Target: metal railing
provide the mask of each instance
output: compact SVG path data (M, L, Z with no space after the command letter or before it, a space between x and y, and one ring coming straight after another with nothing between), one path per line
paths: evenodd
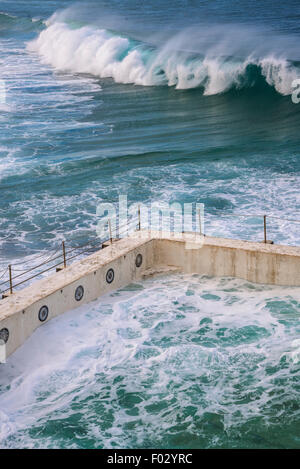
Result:
M11 264L1 273L0 280L8 273L8 279L0 282L0 293L3 298L13 293L16 288L52 270L60 271L67 267L70 261L83 256L102 249L104 245L113 243L112 227L111 220L108 220L108 238L103 238L95 237L91 239L86 243L75 246L69 245L71 246L66 247L66 241L62 241L61 247L55 250L49 258L49 251L47 254L47 259L28 269L24 270L15 267L21 264ZM122 226L118 226L115 239L119 239L121 235L130 230L127 223ZM141 225L140 216L140 211L138 218L130 222L131 225L135 226L135 229L140 229ZM43 256L38 256L34 259L30 259L31 263ZM15 272L19 272L15 276ZM33 275L27 275L33 273Z
M258 220L262 220L263 222L263 238L262 242L268 244L273 244L273 241L269 240L268 239L267 233L268 229L267 219L271 219L278 220L278 221L291 223L300 224L300 220L298 219L284 218L272 215L260 214L246 214L238 213L226 214L218 212L213 215L217 215L219 219L224 218L222 217L239 218L255 218Z
M87 243L74 246L66 244L66 241L62 241L61 246L57 249L49 256L49 252L35 257L34 259L30 259L31 263L47 255L47 258L26 270L18 269L18 265L22 265L22 263L17 263L11 264L2 272L0 272L0 294L3 297L13 293L14 289L47 272L54 269L58 271L66 268L70 261L103 248L106 243L113 243L112 225L111 220L108 220L108 236L104 240L97 237L90 239ZM226 214L217 212L218 220L224 217L252 218L256 218L263 221L263 233L262 242L268 244L273 244L273 241L268 240L267 231L267 219L277 219L283 222L300 223L300 220L292 219L285 219L271 215L247 214L234 213L232 214ZM115 222L117 239L130 231L130 225L134 232L141 230L141 213L140 206L138 206L137 217L132 217L129 223L120 226ZM201 220L201 213L199 209L196 224L198 223L197 233L205 236L203 224ZM162 227L157 227L156 231L162 231ZM8 274L7 280L1 280ZM28 277L24 278L26 275L34 273ZM207 219L213 214L209 213ZM182 226L182 233L184 231Z

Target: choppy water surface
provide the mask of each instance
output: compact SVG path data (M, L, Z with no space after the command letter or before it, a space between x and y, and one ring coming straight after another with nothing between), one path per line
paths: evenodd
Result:
M69 0L1 0L0 7L0 277L10 262L14 271L31 266L33 254L45 255L65 238L69 244L95 235L97 204L117 201L120 194L127 194L129 203L198 202L205 203L205 231L212 235L263 240L262 214L272 214L279 218L268 219L268 237L278 243L300 245L299 224L281 219L300 220L300 162L299 151L300 105L293 104L291 97L293 80L300 77L299 30L299 0L234 1L224 0L194 2L183 0L117 0L74 3ZM239 281L176 276L134 285L44 325L0 370L0 447L300 447L298 338L299 334L299 289L259 287ZM251 219L237 217L240 213L253 215Z
M40 328L1 370L0 387L0 447L37 447L110 448L117 447L209 448L243 447L252 448L300 448L299 426L300 410L299 401L300 342L300 298L298 289L258 286L236 279L211 279L206 277L177 275L163 277L132 285L55 319Z
M119 194L126 194L129 202L205 202L207 233L258 240L263 236L262 218L256 215L266 213L289 219L300 219L299 182L299 141L300 107L291 101L292 81L300 75L298 1L255 2L248 0L241 4L220 0L213 2L160 1L142 2L133 0L74 4L70 1L4 1L0 8L0 79L5 82L6 98L0 105L0 182L1 188L0 267L23 260L34 253L54 247L64 238L84 237L95 234L97 204L104 202L117 202ZM269 219L269 237L278 243L299 244L299 224ZM235 217L238 213L254 215L249 219Z

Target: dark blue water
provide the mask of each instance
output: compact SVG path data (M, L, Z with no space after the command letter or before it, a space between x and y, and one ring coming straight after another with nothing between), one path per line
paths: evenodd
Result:
M0 96L0 269L9 263L25 265L32 254L54 248L63 238L71 242L95 234L97 204L118 201L119 194L127 194L129 203L203 202L205 206L205 229L208 234L259 240L263 239L262 214L274 215L268 224L268 237L279 243L300 244L299 225L291 220L300 219L300 161L299 148L300 106L292 102L293 81L300 77L300 6L298 1L138 1L134 0L89 2L21 1L0 1L0 76L6 92ZM50 346L28 370L22 356L32 363L31 344L16 356L0 381L0 433L2 446L97 447L123 446L200 447L299 447L299 379L297 338L299 334L299 295L296 290L266 289L232 281L195 280L181 278L177 292L178 279L136 286L107 300L105 308L99 304L87 306L74 324L72 315L44 327L33 336L35 347L44 342L49 329L57 348L55 357ZM88 338L71 347L78 330ZM86 346L91 329L95 334L90 348ZM199 366L188 371L185 364L196 361ZM173 322L182 331L175 341ZM98 314L107 325L107 329L99 328ZM158 437L158 426L165 429L164 436ZM59 335L63 329L66 349ZM241 213L253 217L240 218Z

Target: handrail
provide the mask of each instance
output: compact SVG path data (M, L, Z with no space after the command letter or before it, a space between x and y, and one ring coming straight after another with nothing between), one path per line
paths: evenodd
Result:
M108 242L112 243L111 220L108 220L109 236L107 239L102 239L97 236L92 238L86 243L80 244L76 246L71 246L66 249L65 245L65 241L62 241L62 248L53 251L50 257L49 257L44 261L26 270L22 271L15 269L14 271L21 272L16 275L12 275L12 272L14 265L20 265L20 263L10 265L1 272L0 281L8 271L10 277L6 280L0 283L0 287L7 285L0 293L2 295L9 291L13 294L13 289L45 273L62 265L65 268L68 262L86 253L96 249L101 249L104 243ZM218 213L218 217L228 217L263 218L264 238L263 236L264 243L273 243L267 240L267 218L278 219L284 222L291 222L300 223L300 220L286 219L272 215L254 214L242 214L236 213L230 214ZM135 226L135 230L141 230L141 216L140 207L138 207L138 217L133 218L122 226L118 225L118 235L119 237L131 229ZM56 263L41 271L14 284L15 280L40 268L59 259L62 258L60 262ZM201 215L199 209L199 226L200 234L202 234L203 229L201 221ZM36 256L36 259L40 259L44 254ZM75 252L75 255L69 255ZM35 261L32 258L30 262ZM60 254L56 255L60 250Z
M38 265L20 273L13 277L12 276L12 280L16 280L15 279L20 277L44 265L45 265L50 262L56 260L62 256L62 254L59 254L59 255L44 262ZM4 284L8 283L9 280L6 281L1 283L0 282L0 286Z
M215 211L213 214L217 215L221 217L243 217L254 218L252 217L262 218L265 214L268 218L272 218L284 221L286 221L294 223L300 223L300 220L296 219L291 219L283 218L278 216L266 214L259 213L261 214L255 213L257 214L251 213L252 214L234 213L220 213L220 211L216 210Z
M19 274L12 276L12 269L13 265L10 265L4 270L0 279L9 271L9 277L7 280L0 283L0 287L8 284L10 285L6 287L0 292L3 296L8 291L13 294L13 289L51 270L63 265L64 269L68 262L88 252L94 251L103 247L103 244L109 241L113 243L110 227L110 234L109 238L102 239L98 237L94 237L86 243L81 244L77 246L70 246L70 250L65 248L65 241L62 241L62 248L61 253L56 256L54 255L60 250L58 249L51 255L55 257L49 257L44 261L27 270L21 271ZM40 270L35 274L29 277L16 283L14 281L39 268L60 259L61 258L63 260L41 271ZM118 227L118 232L119 236L124 228L129 228L127 222L123 225ZM40 259L43 255L39 255L36 259ZM134 219L129 222L134 224ZM69 255L77 251L73 256ZM135 220L136 225L137 227L137 220ZM111 225L109 219L109 225ZM88 247L87 249L81 249ZM19 263L15 265L21 265Z

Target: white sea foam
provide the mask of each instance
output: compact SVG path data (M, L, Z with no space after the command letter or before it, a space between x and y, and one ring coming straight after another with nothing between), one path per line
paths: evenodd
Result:
M58 70L69 71L75 73L88 73L103 78L112 77L117 83L132 83L145 86L162 85L174 86L178 89L185 89L203 86L205 95L211 95L223 92L233 87L240 87L252 84L249 70L249 66L256 66L264 77L269 85L274 87L280 94L287 95L292 92L292 82L297 76L298 70L285 58L281 55L274 55L271 50L257 51L252 51L248 48L242 51L227 47L230 39L225 35L233 35L232 42L240 39L240 32L228 31L222 31L222 35L218 32L215 40L220 42L208 45L205 39L197 40L192 50L187 49L188 39L193 40L195 36L195 30L189 30L167 40L165 44L159 47L151 47L141 42L134 41L127 37L90 25L76 28L62 21L62 18L56 15L48 23L46 29L42 31L37 39L28 44L28 50L38 52L45 63L50 64ZM234 53L241 53L241 57L233 58Z
M9 174L10 174L12 169L15 168L17 159L16 157L18 153L19 151L20 153L20 148L16 147L15 148L11 148L4 146L0 146L0 180Z
M143 446L146 441L155 442L158 436L174 435L183 425L187 434L202 439L206 429L196 424L208 414L224 417L224 426L222 432L217 426L213 432L219 435L234 433L244 424L258 418L268 426L269 419L280 415L281 421L287 418L294 422L298 413L284 408L284 402L297 397L296 383L288 378L300 366L290 359L285 366L279 365L291 351L291 345L297 337L300 298L297 289L260 286L255 286L243 281L231 279L214 279L179 275L151 280L103 297L99 300L55 319L38 329L20 350L0 370L0 406L1 410L0 443L2 447L79 446L84 443L84 436L76 442L61 439L64 435L51 430L52 422L59 421L69 435L68 427L76 439L77 428L84 428L90 445L109 447L132 447L137 444ZM218 440L212 441L208 431L206 445L214 445ZM277 377L286 384L283 388L274 384ZM37 437L31 431L38 427ZM189 409L194 409L193 418Z

